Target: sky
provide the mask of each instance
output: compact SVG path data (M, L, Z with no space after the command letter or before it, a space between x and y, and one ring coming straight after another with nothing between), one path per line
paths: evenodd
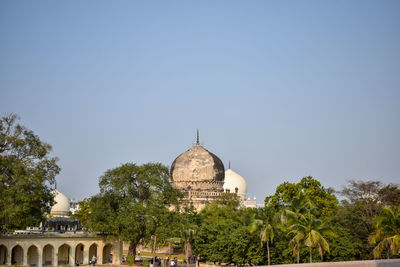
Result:
M400 1L339 0L335 1L177 1L0 1L0 115L15 113L21 117L20 123L32 130L53 147L52 156L58 157L62 171L57 177L57 188L69 197L80 200L98 193L98 179L105 171L127 162L137 163L158 162L170 166L175 158L195 144L197 128L200 132L200 143L220 158L227 168L229 159L233 170L246 178L249 198L256 197L259 204L283 182L298 182L303 176L312 176L325 186L340 190L350 180L378 180L384 183L400 183Z

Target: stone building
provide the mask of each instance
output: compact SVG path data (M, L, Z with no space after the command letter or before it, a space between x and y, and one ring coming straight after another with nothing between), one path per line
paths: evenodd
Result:
M198 132L197 134L197 140L195 145L191 148L177 157L173 162L171 166L171 174L174 186L182 191L185 195L187 200L195 209L199 211L208 203L213 201L224 192L237 193L239 196L244 206L256 207L256 201L246 200L247 190L247 184L243 177L229 169L225 173L225 168L221 160L214 154L210 152L200 145Z
M9 265L39 266L37 267L48 266L87 264L95 256L97 259L97 264L119 264L122 254L122 243L117 240L106 240L99 236L87 232L82 229L80 222L68 217L70 210L70 199L58 191L55 191L55 198L56 203L52 208L50 215L54 216L48 220L40 227L29 227L25 230L18 230L11 234L0 236L0 265Z

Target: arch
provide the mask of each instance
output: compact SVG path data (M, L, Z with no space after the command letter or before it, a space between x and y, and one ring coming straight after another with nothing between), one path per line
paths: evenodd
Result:
M70 255L71 247L65 243L58 248L58 265L69 265L70 261Z
M33 245L28 248L27 258L27 262L29 266L38 266L38 262L39 258L38 248L34 245Z
M105 264L108 263L112 263L112 248L113 248L111 244L106 244L103 249L103 253L102 254L103 258L102 256L103 262L101 263Z
M8 254L7 247L4 245L0 245L0 265L6 265L7 261L7 252Z
M54 247L52 245L48 244L47 245L43 247L42 259L42 263L45 267L47 264L48 266L52 266L53 265L54 251Z
M93 243L89 248L89 261L91 261L94 255L97 259L98 257L97 253L98 245L96 243Z
M75 248L75 264L79 264L79 265L83 264L84 258L84 245L81 243L79 243Z
M22 247L19 245L17 245L13 247L11 255L11 264L18 265L23 265L23 261L24 255Z

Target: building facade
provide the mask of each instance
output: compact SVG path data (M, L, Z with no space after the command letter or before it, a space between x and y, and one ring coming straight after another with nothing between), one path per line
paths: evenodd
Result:
M69 217L70 209L70 199L56 190L55 195L56 204L53 206L50 215L53 217L49 219L40 227L29 227L25 230L17 230L10 234L0 236L0 265L18 265L43 267L41 266L82 265L88 264L92 259L96 259L97 264L120 264L120 260L122 256L122 243L117 240L107 240L100 236L87 232L81 227L80 222Z
M224 165L219 157L205 149L199 142L199 136L197 132L197 140L195 145L191 148L177 157L173 162L171 166L171 174L174 186L183 192L188 203L192 205L195 209L199 211L208 203L214 201L224 192L237 193L243 206L250 207L256 207L256 200L246 199L247 193L247 184L244 178L229 168L226 172Z
M97 260L97 264L120 264L120 259L122 255L122 243L117 241L106 241L97 236L93 236L82 233L32 233L24 232L26 233L13 234L0 237L0 265L5 265L9 266L13 265L36 266L40 267L44 266L75 265L82 265L89 264L89 261L95 256Z

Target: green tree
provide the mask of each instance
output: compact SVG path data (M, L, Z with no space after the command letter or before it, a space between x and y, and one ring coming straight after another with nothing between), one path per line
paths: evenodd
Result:
M374 249L373 252L375 258L380 258L382 253L386 248L387 252L387 258L390 258L390 253L394 254L399 254L400 246L400 208L392 208L386 205L383 209L383 213L375 218L375 233L370 236L370 241L371 245L377 244Z
M295 225L303 218L305 214L311 210L313 206L310 201L302 191L298 191L296 195L292 198L288 206L282 210L281 220L285 225L289 226L289 231L291 226ZM305 236L303 232L299 231L289 232L288 235L289 236L293 235L293 238L289 242L289 246L293 251L293 255L295 255L298 263L300 262L300 255L302 243Z
M192 228L187 228L182 230L182 238L184 243L184 247L185 255L187 263L187 266L189 266L189 263L192 256L192 243L196 233L196 230Z
M276 215L271 207L265 207L263 217L263 219L254 219L250 226L250 232L252 233L258 231L260 236L260 243L261 249L263 246L265 242L267 247L267 251L268 265L272 264L271 263L270 258L270 243L273 243L274 238L275 234L275 230L277 223Z
M171 222L172 218L170 209L178 210L181 193L171 185L171 179L168 168L160 164L150 163L142 165L138 165L130 163L126 163L116 168L108 170L99 180L100 193L90 199L90 211L87 222L91 230L107 236L116 236L121 240L129 243L129 255L135 256L137 245L141 243L147 243L151 241L154 236L158 236Z
M258 264L262 261L261 252L259 248L259 240L258 235L249 231L250 225L257 209L248 209L240 207L237 194L227 193L221 195L218 200L207 205L200 213L200 224L194 242L194 250L202 259L217 263L233 263L237 265L242 265L247 263L252 264Z
M360 181L350 180L348 185L344 187L340 193L346 198L342 202L334 219L336 223L346 228L350 234L353 244L357 243L357 246L361 246L355 256L357 260L373 259L373 245L369 242L368 237L372 235L375 231L374 222L375 218L381 214L385 205L395 207L399 205L398 201L400 193L398 186L393 184L385 185L378 181Z
M329 253L329 245L324 236L331 236L335 237L336 235L332 230L323 223L321 219L317 219L310 211L305 215L302 215L298 221L294 223L289 226L289 234L294 236L290 242L295 244L294 246L298 252L300 244L304 243L309 249L310 264L312 262L312 251L313 247L317 247L321 258L321 262L323 259L323 254L325 251Z
M277 187L274 195L268 196L265 200L265 205L273 205L278 212L289 206L293 203L293 199L300 197L300 193L304 194L304 200L299 199L299 201L308 202L315 207L314 211L316 216L329 216L334 215L338 207L338 202L337 198L333 195L334 190L332 189L323 187L319 181L310 176L301 179L300 183L291 183L287 182L283 183ZM300 207L303 205L298 205L296 206Z
M54 204L54 199L53 190L55 187L55 177L60 171L60 167L56 164L57 158L49 156L52 148L50 145L44 142L32 131L17 123L18 117L14 114L0 118L0 228L0 232L6 232L18 229L22 229L28 226L37 225L45 219L45 215L49 213L51 208Z

